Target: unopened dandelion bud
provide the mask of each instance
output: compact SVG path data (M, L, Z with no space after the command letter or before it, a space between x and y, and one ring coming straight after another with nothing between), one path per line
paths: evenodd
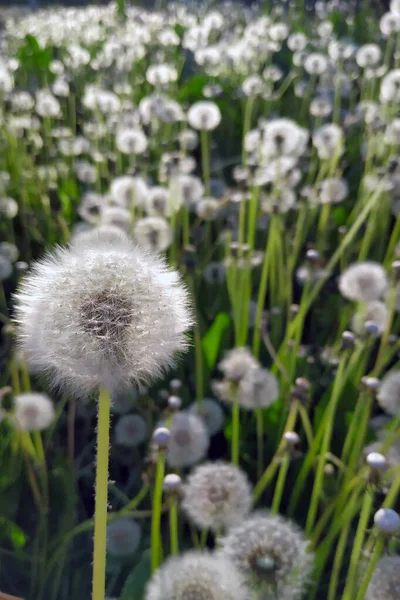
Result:
M22 274L26 272L29 268L29 264L24 261L17 261L15 264L15 268L18 274Z
M165 427L159 427L153 432L152 439L153 443L160 449L163 450L167 448L170 438L170 431Z
M175 494L180 491L182 485L182 481L180 476L179 475L174 473L170 473L165 476L163 482L163 489L166 493L171 494Z
M177 392L181 389L182 385L182 381L178 379L174 379L170 381L170 388L172 392Z
M380 329L377 323L371 320L367 320L364 325L366 333L373 337L377 337L380 333Z
M372 469L379 472L385 471L388 467L388 462L385 456L377 452L371 452L366 456L366 461L368 465Z
M400 260L395 260L391 265L392 268L395 276L398 279L400 279Z
M368 391L375 392L379 389L380 384L380 380L374 377L368 377L366 376L361 379L361 382L363 385Z
M317 250L313 249L309 249L306 254L306 257L308 261L312 264L315 264L319 262L320 258L320 254Z
M324 472L325 476L330 477L332 477L335 473L335 469L334 465L330 463L326 463L324 467Z
M375 513L374 518L374 522L376 526L382 534L387 535L392 535L398 533L400 530L400 517L398 513L394 510L389 508L381 508Z
M287 431L289 432L285 432L283 437L285 441L288 451L292 450L296 448L300 442L300 438L297 433L292 431Z
M171 395L168 399L168 405L170 409L175 411L180 410L182 403L182 402L181 398L177 396Z
M344 350L353 348L355 343L355 336L352 332L348 331L344 331L342 335L342 349Z

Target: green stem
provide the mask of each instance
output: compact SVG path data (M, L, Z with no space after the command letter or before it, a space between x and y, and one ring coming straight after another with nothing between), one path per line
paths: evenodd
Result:
M200 134L201 147L202 163L203 181L204 179L205 194L207 197L210 196L210 166L209 157L208 134L206 130L202 130Z
M328 596L327 600L336 600L337 597L336 594L339 581L339 576L343 561L343 556L345 551L349 533L351 523L350 519L344 526L340 534L335 554L329 586L328 592Z
M354 596L354 588L356 580L357 571L365 537L365 534L373 507L374 501L374 496L373 492L366 490L364 497L362 507L353 546L345 587L342 600L351 600Z
M236 397L232 406L232 439L231 456L231 460L234 465L239 465L239 448L240 426L240 405Z
M108 498L108 467L109 445L110 409L110 392L106 389L101 387L98 404L97 450L96 477L95 500L94 533L94 550L93 577L92 600L104 600L105 594L106 545L107 514Z
M380 557L384 546L384 539L381 535L377 540L365 574L358 591L356 598L356 600L364 600L368 587L368 586Z
M290 457L288 453L286 453L282 460L280 467L276 485L273 498L271 510L272 514L278 514L282 498L287 475L288 470L290 462Z
M153 507L151 529L151 557L152 573L154 573L158 567L160 562L161 537L160 530L161 519L162 499L162 492L165 467L165 457L164 452L160 450L158 455L156 471L155 485L153 495Z
M175 556L179 553L178 542L178 506L176 497L172 496L170 500L169 515L169 520L170 542L170 547L171 555Z
M332 434L335 414L343 383L343 375L348 359L347 351L345 352L340 362L336 375L331 397L328 405L326 418L323 425L324 433L320 452L314 484L306 523L306 535L309 535L313 527L317 513L320 498L322 494L326 454L329 450Z

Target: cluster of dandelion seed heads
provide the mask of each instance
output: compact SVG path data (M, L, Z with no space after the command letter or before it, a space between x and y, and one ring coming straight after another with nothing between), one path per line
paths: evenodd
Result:
M145 600L248 600L249 596L241 575L231 563L223 557L204 552L192 551L177 557L172 557L167 560L162 567L157 570L146 587Z
M174 354L186 348L185 332L192 324L188 294L177 273L171 270L161 258L135 245L124 237L117 239L100 236L94 240L75 241L69 248L59 248L36 263L21 285L16 296L16 318L18 339L33 372L45 372L54 385L72 388L80 393L88 392L102 385L112 390L124 384L145 382L159 375L173 363Z
M245 516L249 513L252 501L251 488L246 474L236 466L220 462L221 463L207 463L196 468L189 476L183 488L182 506L190 520L200 528L206 528L216 531L228 528L241 522Z
M231 560L235 565L245 576L248 583L265 594L271 593L275 589L275 594L282 600L297 600L302 597L309 582L313 566L313 556L301 530L292 522L278 515L255 513L235 528L231 529L221 542L221 554Z

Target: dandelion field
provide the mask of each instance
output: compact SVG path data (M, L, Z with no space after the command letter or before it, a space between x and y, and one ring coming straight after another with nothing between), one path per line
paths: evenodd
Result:
M81 8L54 8L3 17L0 64L0 600L399 600L400 589L400 1L392 0L390 7L337 0L308 7L303 2L262 2L249 8L238 2L160 3L155 11L119 3Z

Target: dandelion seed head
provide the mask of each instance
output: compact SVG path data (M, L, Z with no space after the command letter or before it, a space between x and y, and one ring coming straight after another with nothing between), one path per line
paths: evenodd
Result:
M392 556L386 555L381 558L376 566L368 587L366 596L366 600L397 600L400 596L400 556Z
M249 513L252 501L251 488L246 475L241 469L231 464L218 462L204 464L196 468L189 476L183 488L183 494L182 507L191 521L200 528L208 528L214 531L225 529L242 522L243 518Z
M383 302L376 300L378 301L368 302L365 306L361 306L352 319L351 326L352 330L359 335L364 335L366 332L368 324L373 323L376 330L376 335L381 335L385 330L387 326L389 318L389 313L386 306Z
M363 262L350 265L342 274L339 281L339 291L346 299L369 302L378 300L386 294L388 287L388 278L385 270L379 263L373 262Z
M177 273L169 269L163 260L122 237L118 239L99 239L73 243L69 248L59 248L36 263L24 279L15 298L15 309L19 342L33 371L46 373L53 384L73 388L79 395L95 389L102 385L113 391L124 385L143 383L159 375L173 363L173 355L186 347L185 331L191 326L192 319L188 304L188 294Z
M134 238L138 244L144 247L147 247L157 251L164 251L169 247L172 241L172 233L171 228L167 220L162 217L145 217L136 221L133 231Z
M114 430L116 443L128 447L134 447L138 446L146 440L148 435L148 430L146 422L140 415L135 415L125 415L121 417L116 424Z
M209 398L204 398L201 402L201 407L197 401L195 401L189 406L188 411L192 414L194 414L203 420L207 428L209 435L212 436L222 429L224 422L224 413L221 406L216 400Z
M377 396L378 402L382 409L389 414L395 416L400 414L400 370L389 373L382 380Z
M107 527L107 552L112 555L118 557L124 557L132 555L137 549L139 545L141 537L141 528L137 521L130 518L122 518L110 523Z
M14 409L12 417L18 428L24 431L39 431L49 428L55 417L54 403L45 394L30 392L17 395L14 400Z
M235 566L245 577L248 584L263 594L272 594L282 600L298 600L303 596L311 575L313 562L313 556L301 530L292 522L278 515L272 515L261 513L255 513L238 526L231 529L221 541L221 554L233 562Z
M219 124L221 120L221 114L217 105L210 101L198 101L189 108L188 115L188 122L193 129L198 130L210 131L215 129Z
M190 551L178 557L171 557L155 573L146 587L145 600L248 600L248 591L245 587L241 576L229 561L222 557L199 551Z
M239 382L246 375L247 371L258 368L259 364L248 348L244 347L238 347L240 348L235 348L229 351L226 355L218 364L219 369L227 380L234 382Z
M173 415L169 428L170 436L167 447L166 456L166 461L169 466L173 468L179 468L191 466L197 463L206 455L209 444L209 436L205 425L201 418L193 414L185 412L178 412Z

